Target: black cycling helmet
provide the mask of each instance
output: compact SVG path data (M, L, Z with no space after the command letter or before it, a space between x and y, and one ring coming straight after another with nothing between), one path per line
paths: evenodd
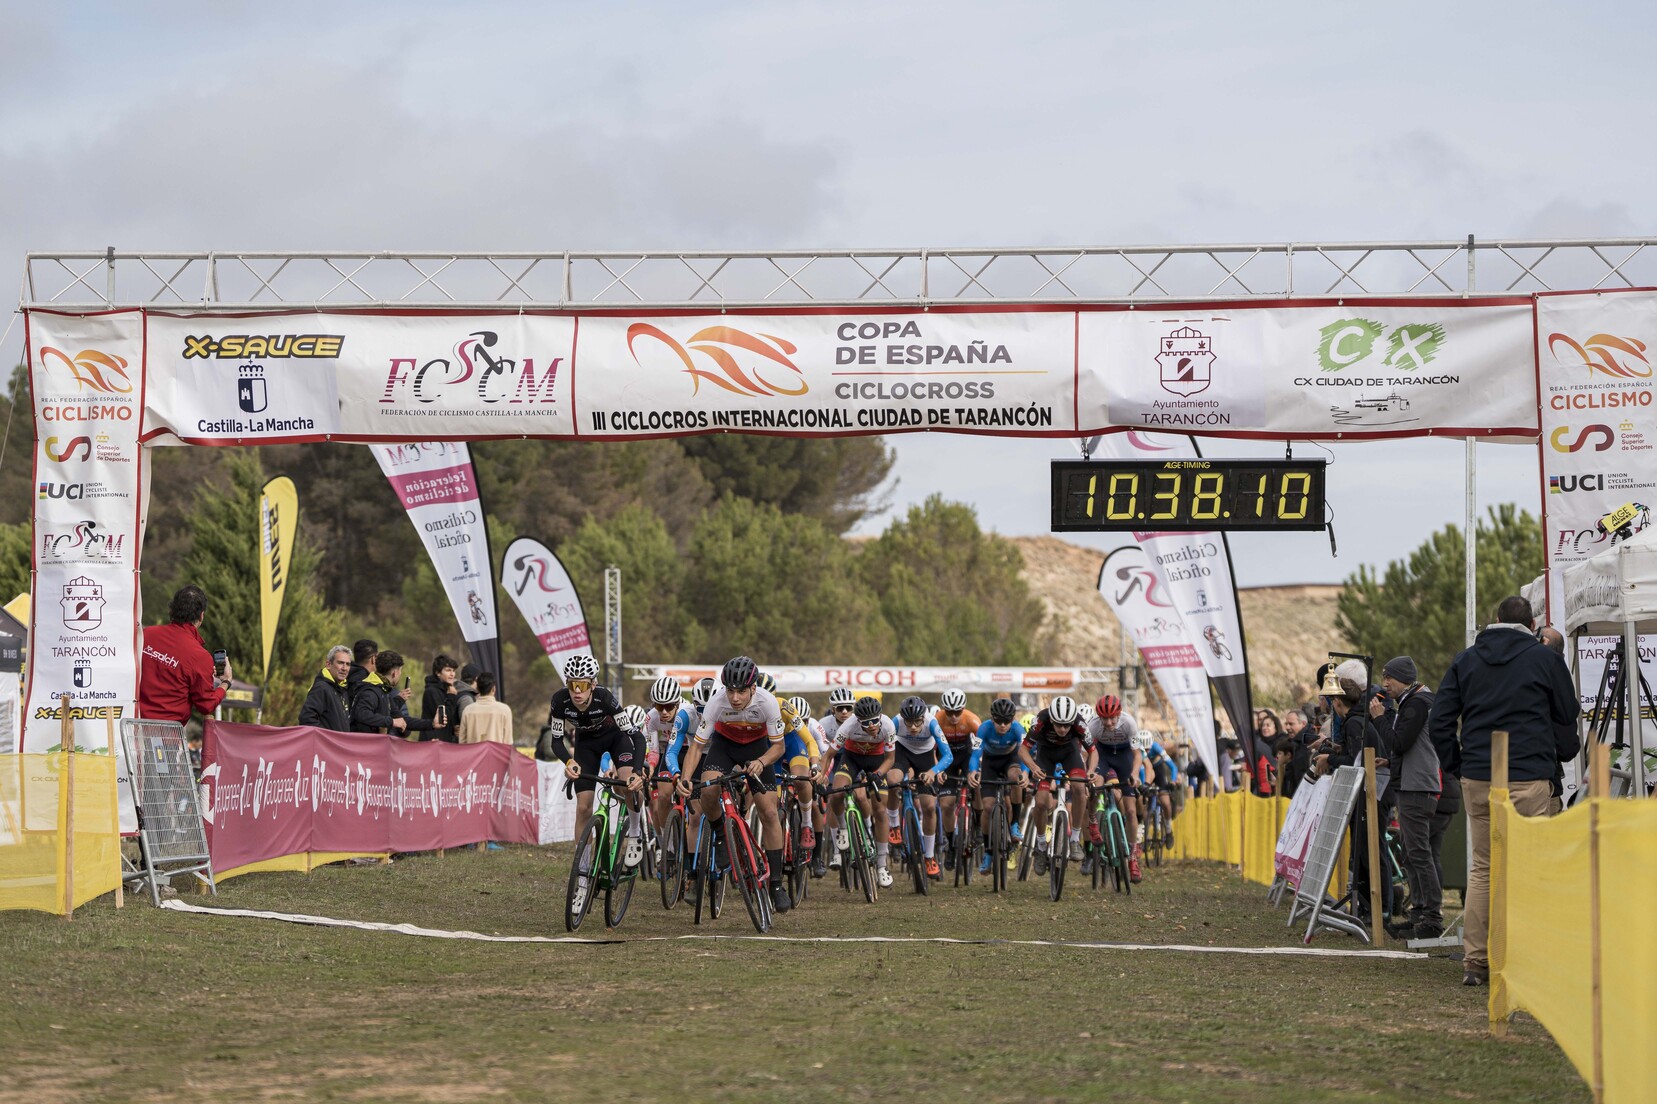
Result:
M727 661L722 668L721 681L727 690L745 690L756 685L759 674L755 661L746 656L738 656Z
M990 716L993 721L1004 723L1012 722L1016 714L1016 706L1010 698L997 698L990 704Z
M908 722L916 722L921 720L926 716L927 710L925 701L920 696L912 695L907 697L901 702L899 712L902 719Z
M879 700L873 697L865 696L859 698L854 705L854 716L860 721L872 720L881 716L881 705Z

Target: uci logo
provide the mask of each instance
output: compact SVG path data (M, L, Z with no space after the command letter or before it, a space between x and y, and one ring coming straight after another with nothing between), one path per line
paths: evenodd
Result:
M1556 451L1564 453L1575 453L1590 445L1595 452L1609 451L1616 439L1611 427L1602 424L1596 424L1581 428L1573 437L1566 439L1571 431L1569 426L1561 426L1554 429L1549 436L1550 446Z
M65 500L80 500L84 498L85 490L85 485L81 483L55 483L43 481L38 484L38 498L43 501L60 499Z
M1603 473L1571 476L1549 476L1549 494L1569 493L1576 491L1601 491L1605 490Z

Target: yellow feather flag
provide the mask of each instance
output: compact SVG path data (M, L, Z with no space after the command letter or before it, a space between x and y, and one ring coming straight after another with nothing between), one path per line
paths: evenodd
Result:
M262 682L267 681L275 637L287 583L298 516L297 490L291 479L282 475L269 481L262 490L260 501L260 587L263 655Z

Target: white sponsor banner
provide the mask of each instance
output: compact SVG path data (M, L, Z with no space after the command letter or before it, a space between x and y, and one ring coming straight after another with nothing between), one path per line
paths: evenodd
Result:
M1277 875L1283 878L1294 888L1298 889L1304 873L1307 852L1314 832L1326 809L1333 780L1331 776L1326 775L1313 782L1304 783L1297 789L1288 811L1274 851L1274 867Z
M417 530L447 595L464 639L470 644L498 639L499 634L486 526L469 449L465 443L425 442L396 445L374 445L370 448Z
M183 440L205 442L250 441L324 437L339 433L338 375L342 358L347 355L346 318L319 314L252 316L178 316L152 313L148 320L148 428L167 427Z
M540 804L539 837L538 842L542 845L573 840L576 811L575 800L566 794L567 778L563 762L537 761Z
M155 315L151 346L152 398L146 432L167 429L185 441L226 444L248 439L315 439L337 434L353 440L422 440L434 437L572 436L571 358L577 325L573 316L481 315L409 315L309 312L303 315L241 316Z
M593 655L591 640L579 595L562 562L541 542L520 536L508 546L502 563L501 578L561 678L565 662L577 654Z
M1195 633L1197 650L1210 677L1242 676L1247 668L1228 552L1222 534L1217 532L1134 532L1134 536L1160 571L1169 592L1186 625ZM1102 454L1126 459L1197 458L1198 452L1189 436L1160 433L1129 432L1109 435L1100 444Z
M1391 306L1322 302L1266 307L1241 304L1185 309L1149 308L1082 313L1079 322L1080 430L1091 431L1117 426L1202 433L1241 433L1358 438L1449 432L1529 434L1537 429L1534 387L1525 374L1531 363L1532 310L1527 300L1498 302L1432 302Z
M582 319L578 368L580 434L628 435L740 430L849 435L923 429L962 429L1008 436L1065 434L1074 430L1074 315L1067 312L983 311L966 314L817 313L793 315L702 315L639 318L599 316Z
M778 690L786 694L823 693L839 688L923 694L955 689L973 693L1066 693L1074 691L1081 681L1078 669L1036 668L831 666L770 665L761 663L761 669L776 679ZM688 687L706 676L718 680L721 670L718 666L670 665L636 668L635 676L653 679L666 675L677 679Z
M1165 585L1160 572L1140 545L1122 547L1108 554L1100 570L1098 588L1137 647L1180 722L1185 738L1196 750L1213 776L1218 778L1212 704L1207 677L1193 638Z
M1589 558L1650 524L1650 507L1657 506L1657 403L1653 374L1657 358L1657 294L1642 292L1539 295L1536 307L1536 360L1540 392L1542 433L1538 444L1543 472L1543 516L1549 574L1548 620L1562 624L1570 613L1564 589L1564 568ZM1600 527L1600 520L1626 506L1635 506L1615 527Z
M41 753L63 744L62 695L69 695L74 746L92 752L110 752L108 709L116 722L135 713L137 678L137 586L141 471L139 438L143 407L143 317L132 310L82 318L35 311L29 315L28 348L37 432L33 521L35 567L22 752ZM136 818L124 785L120 787L122 830L136 830ZM118 737L114 741L120 779L127 777L124 752Z

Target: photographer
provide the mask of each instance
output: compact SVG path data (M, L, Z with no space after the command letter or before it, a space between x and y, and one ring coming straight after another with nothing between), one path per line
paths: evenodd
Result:
M1409 923L1391 932L1397 938L1436 938L1443 933L1441 884L1432 845L1433 824L1441 792L1441 773L1436 751L1426 731L1434 695L1419 682L1412 657L1401 656L1388 661L1383 670L1382 688L1395 707L1389 710L1380 698L1371 702L1369 713L1400 766L1396 796L1400 834L1409 889Z
M1382 691L1367 685L1365 665L1357 660L1349 660L1334 668L1342 693L1329 699L1339 737L1313 759L1318 775L1328 774L1342 766L1362 766L1364 748L1374 748L1376 760L1375 790L1378 809L1390 781L1390 755L1388 745L1368 715L1368 704ZM1369 915L1369 883L1367 825L1363 804L1360 800L1352 816L1350 840L1354 915L1367 924ZM1383 876L1380 882L1383 915L1390 912L1392 891L1390 878Z
M444 654L439 654L432 661L431 672L425 679L421 717L432 722L432 738L443 742L458 743L458 736L457 661Z
M218 708L231 684L231 668L227 656L217 665L205 646L201 633L208 602L200 586L188 585L177 591L170 602L167 624L150 627L143 632L138 694L138 715L144 719L189 723L192 709L209 716Z

